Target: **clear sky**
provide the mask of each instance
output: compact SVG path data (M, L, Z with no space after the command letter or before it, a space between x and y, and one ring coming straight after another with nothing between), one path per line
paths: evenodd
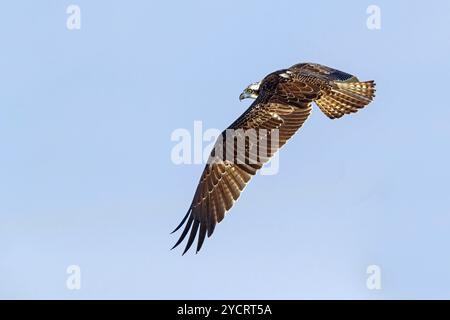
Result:
M0 18L0 298L178 298L262 298L266 299L337 298L450 298L450 206L449 202L450 156L450 106L447 99L450 69L449 1L184 1L154 1L20 0L1 3ZM203 128L225 128L246 109L250 101L239 102L238 96L245 87L270 72L304 61L321 63L355 74L362 80L377 80L376 101L359 113L332 122L317 109L299 133L281 150L279 174L255 177L226 219L217 228L200 253L181 256L181 250L169 250L179 235L168 235L187 211L204 165L174 165L170 156L175 143L170 138L172 131L183 127L192 132L195 119L203 121ZM66 9L71 3L81 7L81 30L66 29ZM366 8L373 3L381 8L381 30L368 30ZM81 269L81 290L68 290L66 267L77 264ZM377 264L381 271L381 290L368 290L366 267Z

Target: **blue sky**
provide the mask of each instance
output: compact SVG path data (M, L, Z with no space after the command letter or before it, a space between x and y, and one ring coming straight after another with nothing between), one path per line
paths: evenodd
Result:
M450 110L446 96L450 68L449 21L450 3L446 1L308 1L86 1L19 1L4 2L0 15L0 182L0 298L57 298L61 299L122 298L178 299L251 298L272 299L349 298L364 299L397 298L450 298L450 205L448 201ZM362 80L376 80L378 92L374 103L359 113L333 122L315 108L312 117L280 153L280 172L274 176L256 176L225 220L219 226L198 255L169 250L178 237L169 235L189 206L203 165L174 165L169 157L174 144L169 137L176 128L193 129L194 120L202 120L204 128L225 128L245 110L249 102L237 101L242 89L272 71L305 61L321 63L355 74ZM373 264L381 267L382 290L366 289L366 267ZM66 7L72 3L81 7L81 30L66 29ZM81 266L81 290L66 289L66 268L70 265ZM373 3L381 8L381 30L368 30L366 8Z

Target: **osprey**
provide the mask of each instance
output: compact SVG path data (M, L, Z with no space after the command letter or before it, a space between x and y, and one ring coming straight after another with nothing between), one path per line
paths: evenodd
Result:
M206 236L211 237L217 223L221 222L227 212L238 198L246 185L256 173L270 158L277 151L290 139L303 124L310 114L313 101L326 116L332 119L339 118L346 114L354 113L369 104L375 96L375 81L361 82L353 75L318 64L308 63L301 63L286 69L273 72L260 81L249 85L240 95L240 101L247 98L256 99L251 105L217 140L199 182L192 202L187 213L174 232L185 226L181 236L172 249L176 247L189 235L183 255L190 249L198 233L196 253L200 250ZM236 138L243 138L244 146L240 149L235 147ZM264 155L259 154L264 143L272 142ZM273 148L273 140L278 143ZM252 155L254 161L248 161ZM229 131L234 132L230 137Z

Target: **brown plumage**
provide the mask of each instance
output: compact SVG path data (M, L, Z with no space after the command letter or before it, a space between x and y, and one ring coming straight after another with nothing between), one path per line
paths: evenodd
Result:
M319 64L303 63L269 74L259 83L251 85L240 96L257 98L252 104L222 135L217 141L202 175L189 210L174 232L185 226L179 239L172 249L179 245L190 234L183 254L189 250L198 234L197 252L201 249L206 235L211 236L217 223L221 221L239 197L246 185L256 173L286 142L305 122L312 110L312 102L316 103L324 114L332 119L339 118L346 114L353 113L369 104L375 95L375 85L373 81L361 82L354 76ZM245 141L243 150L235 147L235 141ZM260 152L264 147L266 152Z

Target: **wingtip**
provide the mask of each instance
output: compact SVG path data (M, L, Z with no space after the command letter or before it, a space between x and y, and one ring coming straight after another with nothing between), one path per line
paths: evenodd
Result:
M190 249L195 239L200 223L198 220L194 220L190 233L189 238L186 244L186 246L184 250L183 255Z
M183 218L182 220L179 224L170 234L172 234L179 230L184 224L189 216L190 213L192 209L192 205L188 210L186 214Z
M176 243L173 247L172 249L176 248L184 239L186 236L192 224L193 220L194 220L192 216L191 216L187 222L187 223L183 232L180 237Z

